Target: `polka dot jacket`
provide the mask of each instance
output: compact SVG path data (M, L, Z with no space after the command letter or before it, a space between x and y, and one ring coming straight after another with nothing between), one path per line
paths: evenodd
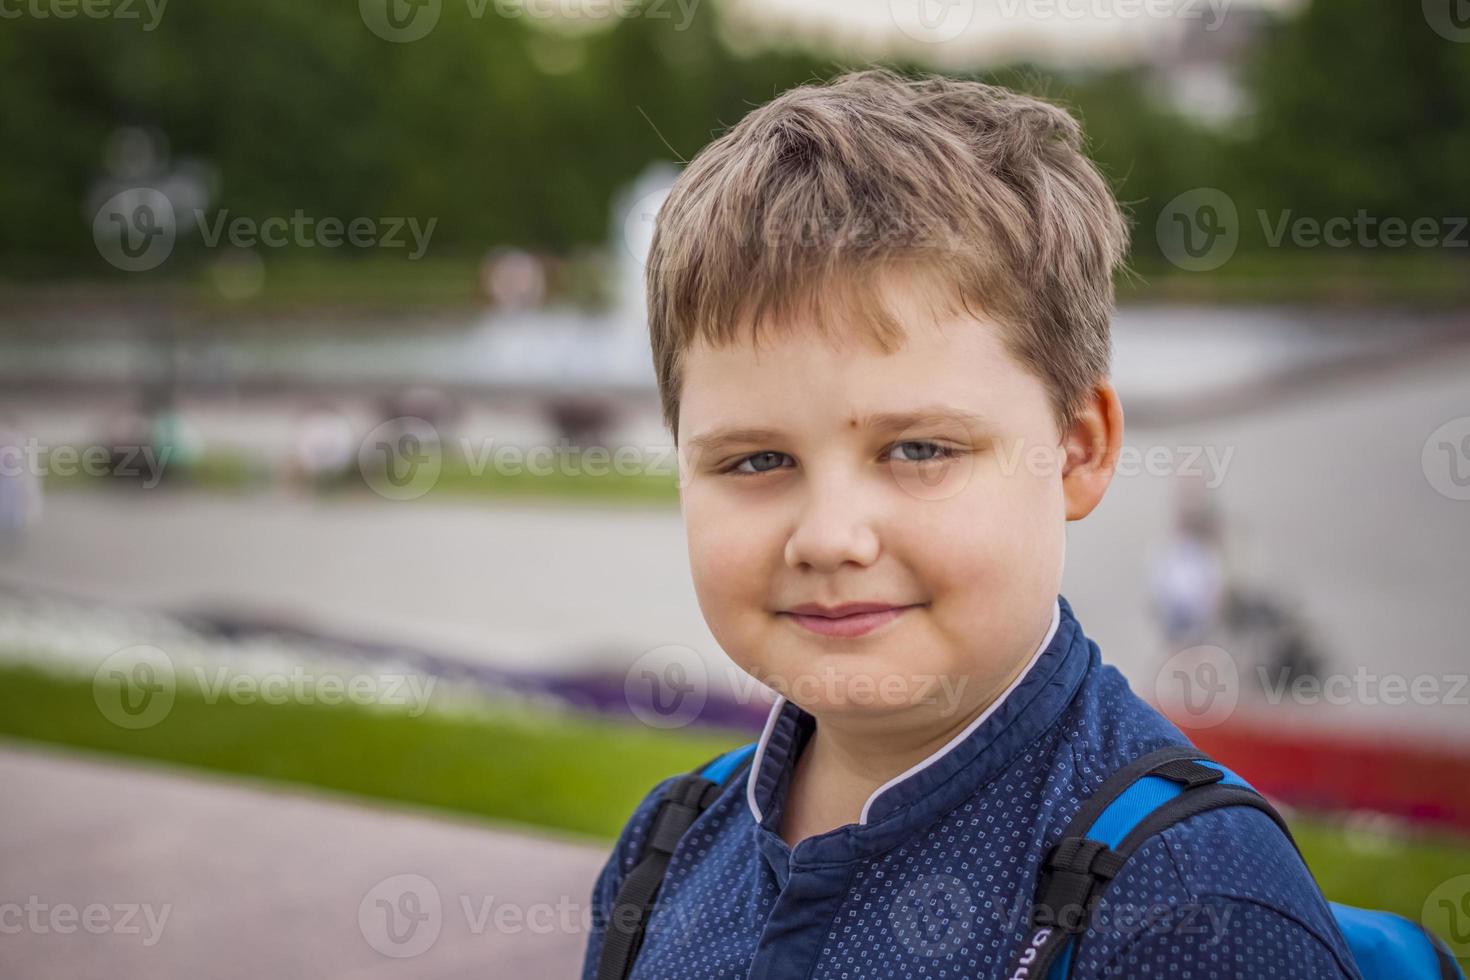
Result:
M753 756L686 833L673 855L630 980L908 980L912 978L1005 978L1022 942L1042 858L1086 797L1123 763L1161 746L1188 743L1183 733L1133 693L1118 670L1101 662L1098 645L1086 637L1065 597L1058 595L1050 633L1019 678L991 707L944 748L873 793L859 821L788 846L777 832L789 775L816 722L793 702L777 698ZM1264 813L1235 806L1201 814L1157 834L1134 855L1106 891L1073 957L1073 978L1285 978L1313 980L1359 976L1325 901L1292 846ZM619 885L641 855L641 845L670 776L651 789L627 822L592 891L592 921L583 966L583 980L595 980L605 924Z

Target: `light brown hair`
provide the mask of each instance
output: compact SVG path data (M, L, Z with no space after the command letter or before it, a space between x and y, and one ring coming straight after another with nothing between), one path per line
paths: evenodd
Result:
M699 152L677 178L657 217L646 270L652 352L665 423L677 439L683 353L698 340L720 348L749 326L758 345L763 323L805 313L829 337L834 324L856 326L887 351L901 340L904 330L878 298L878 272L900 266L935 277L966 309L983 311L1003 325L1008 352L1048 387L1060 431L1068 429L1090 386L1109 375L1113 276L1127 252L1128 224L1104 177L1084 153L1081 126L1069 112L1054 103L984 83L933 76L906 77L886 69L868 69L788 90L750 113Z

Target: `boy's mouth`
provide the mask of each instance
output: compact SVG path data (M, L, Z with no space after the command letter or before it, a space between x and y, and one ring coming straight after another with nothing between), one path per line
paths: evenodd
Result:
M802 604L779 613L811 632L824 636L839 637L854 637L864 635L898 618L904 613L923 604L896 605L887 603L861 602L828 607L817 604Z

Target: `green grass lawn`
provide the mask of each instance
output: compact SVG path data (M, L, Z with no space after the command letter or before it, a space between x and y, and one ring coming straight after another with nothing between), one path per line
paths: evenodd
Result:
M393 710L299 704L239 704L222 698L212 705L198 692L180 685L171 712L154 727L130 731L112 724L98 710L90 677L62 676L11 663L0 665L0 735L315 787L613 841L633 807L661 778L696 766L721 751L753 740L752 733L689 728L669 732L535 707L411 715ZM1347 904L1388 909L1419 922L1426 898L1442 881L1470 871L1470 840L1447 837L1401 837L1350 830L1322 819L1294 819L1293 830L1327 897Z
M600 459L584 467L578 466L572 451L563 465L536 458L537 472L507 467L500 471L486 461L471 462L457 453L445 453L438 476L415 501L499 499L570 502L587 501L600 506L615 505L678 507L677 475L671 463L654 461L646 471L637 471L620 463L617 468ZM275 478L267 462L222 450L198 455L187 468L175 465L165 469L165 480L159 485L225 492L255 492L267 488ZM116 490L120 478L78 471L46 476L46 490ZM372 497L373 491L355 468L334 483L321 487L319 493L329 497ZM89 447L74 446L79 453Z
M426 712L415 717L403 711L348 706L241 704L223 697L210 704L201 693L180 684L169 715L152 727L128 731L109 722L96 707L90 677L61 676L7 663L0 667L0 734L335 790L351 794L538 826L612 840L648 789L667 775L697 766L719 752L751 740L745 733L686 729L676 734L574 714L516 707L497 710L488 705L478 714Z

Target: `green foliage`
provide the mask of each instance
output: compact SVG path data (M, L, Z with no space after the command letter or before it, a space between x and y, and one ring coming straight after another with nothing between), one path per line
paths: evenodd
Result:
M1353 215L1360 207L1378 215L1404 217L1466 215L1470 202L1470 44L1450 42L1429 28L1422 3L1385 3L1380 0L1316 0L1297 18L1283 23L1255 62L1252 80L1259 101L1256 137L1242 151L1255 160L1265 205L1317 216Z
M260 220L303 210L315 217L434 217L433 260L474 261L492 246L510 244L564 254L605 241L612 198L653 160L687 160L716 134L780 90L848 68L796 48L739 54L724 40L718 6L702 3L686 25L674 4L658 5L664 16L629 16L597 29L572 31L500 12L495 0L442 0L439 22L426 37L393 44L369 31L354 4L311 0L214 0L169 3L152 31L136 20L20 16L0 30L0 75L7 106L0 118L0 255L5 275L117 276L92 247L89 228L107 137L121 126L147 126L166 136L172 158L205 160L219 178L211 209ZM1146 266L1160 258L1152 227L1165 203L1188 189L1217 186L1242 209L1241 251L1268 252L1255 215L1258 210L1322 218L1355 215L1446 218L1470 211L1470 44L1453 44L1429 28L1420 4L1361 0L1315 1L1266 30L1246 52L1244 70L1254 111L1241 125L1215 130L1166 106L1158 77L1139 67L1080 73L976 65L983 76L1061 100L1082 116L1095 155L1135 217L1134 257ZM200 256L197 238L184 237L164 275L177 276Z
M0 121L0 210L0 254L11 268L107 274L91 242L87 191L104 171L103 149L110 132L123 125L151 127L167 136L171 157L207 160L219 177L214 207L259 220L303 209L313 217L437 217L434 254L479 253L502 242L557 251L605 241L611 197L653 160L693 156L721 121L734 122L753 104L812 75L812 60L779 54L739 60L717 38L714 18L702 15L676 33L670 20L631 17L593 33L573 34L496 13L496 5L446 1L435 29L413 43L387 43L367 29L355 5L308 0L212 0L205 4L169 3L155 30L145 32L137 21L37 18L9 20L0 36L0 72L8 106Z

